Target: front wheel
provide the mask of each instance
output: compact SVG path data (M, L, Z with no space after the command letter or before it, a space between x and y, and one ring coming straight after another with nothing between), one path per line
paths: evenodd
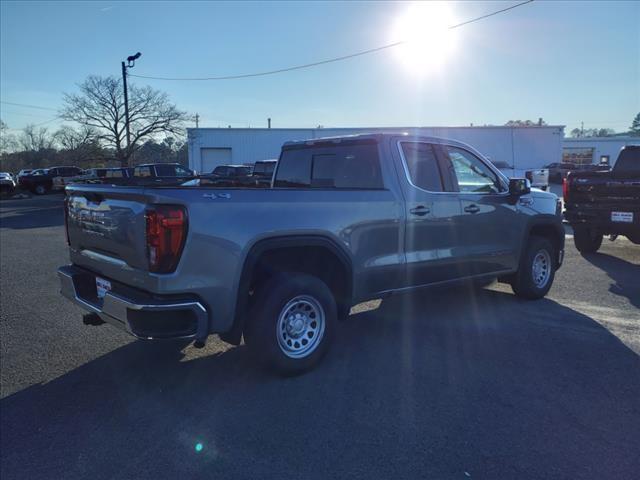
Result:
M603 235L597 233L591 229L583 227L576 227L574 230L574 243L577 249L582 253L595 253L600 248L603 239Z
M256 358L261 364L288 375L300 374L314 367L326 353L333 336L337 321L337 309L335 300L331 291L326 284L316 277L306 274L290 273L274 277L268 281L257 291L244 334L246 344Z
M517 296L527 299L539 299L545 296L551 288L555 274L555 266L556 252L551 242L545 238L534 236L529 241L525 251L522 256L518 270L512 280L511 285L514 292Z

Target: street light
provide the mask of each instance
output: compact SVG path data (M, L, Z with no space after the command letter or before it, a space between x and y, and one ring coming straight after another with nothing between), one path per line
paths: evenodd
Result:
M137 54L127 57L127 65L124 61L121 62L122 68L122 74L124 91L125 113L125 122L127 142L127 150L130 154L130 134L129 117L128 100L127 77L126 68L133 68L137 59L140 58L141 54L140 52L135 53Z

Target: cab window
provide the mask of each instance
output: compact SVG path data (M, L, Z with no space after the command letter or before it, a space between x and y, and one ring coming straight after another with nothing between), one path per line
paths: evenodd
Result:
M411 183L417 187L432 192L443 192L443 182L436 154L433 145L427 143L417 142L402 142L401 146Z
M444 145L444 151L449 161L450 167L459 192L466 193L499 193L503 191L505 187L494 172L483 162L473 154L461 148Z

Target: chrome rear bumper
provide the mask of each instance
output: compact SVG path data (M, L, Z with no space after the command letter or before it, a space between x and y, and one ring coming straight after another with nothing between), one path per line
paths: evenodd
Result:
M73 265L68 265L59 268L57 272L61 283L61 294L89 312L97 314L106 322L126 331L137 338L145 339L178 338L187 339L192 338L198 341L204 341L209 333L209 317L207 309L196 299L165 299L118 284L102 298L98 298L95 286L96 275L90 271Z

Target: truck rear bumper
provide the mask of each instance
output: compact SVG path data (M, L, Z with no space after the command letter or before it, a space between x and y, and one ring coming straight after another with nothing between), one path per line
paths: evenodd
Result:
M622 206L614 208L583 210L571 208L566 210L564 215L567 222L573 227L585 227L593 229L605 234L612 234L634 236L640 235L640 211L634 207ZM627 212L633 215L633 220L630 222L615 222L611 220L611 211Z
M61 283L61 294L89 312L97 314L106 322L126 331L137 338L144 339L187 339L192 338L198 341L204 341L209 333L208 323L208 312L204 305L196 299L183 298L179 299L158 297L114 282L114 289L106 293L102 299L98 297L95 283L96 275L90 271L73 265L68 265L59 268L57 272Z

